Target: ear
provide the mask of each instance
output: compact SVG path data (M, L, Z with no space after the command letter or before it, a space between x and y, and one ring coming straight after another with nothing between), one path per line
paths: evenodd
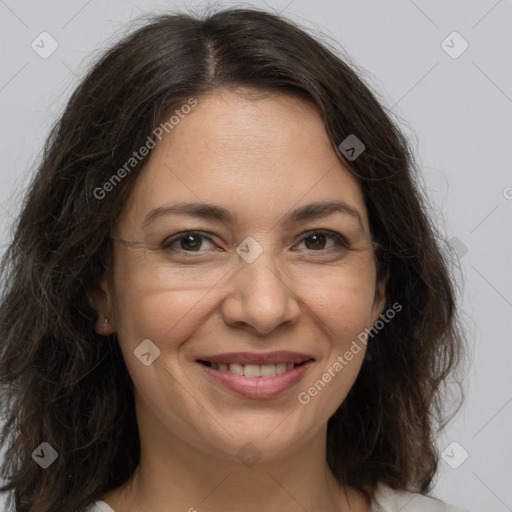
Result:
M99 283L95 283L88 293L88 301L90 305L97 313L97 318L95 326L96 333L100 335L107 336L115 332L115 326L110 288L105 277Z
M376 322L383 313L386 302L386 282L387 281L383 280L379 283L377 283L375 293L371 316L372 316L372 326Z

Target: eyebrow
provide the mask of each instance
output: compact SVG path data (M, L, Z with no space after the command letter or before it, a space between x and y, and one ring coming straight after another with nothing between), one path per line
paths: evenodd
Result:
M227 224L231 224L236 220L237 216L233 214L228 210L217 205L204 203L179 203L175 204L159 207L149 212L143 223L143 228L156 218L170 214L184 214L201 218L220 221ZM322 201L316 202L297 208L286 215L283 220L283 224L292 224L328 216L338 212L346 214L356 219L364 231L364 227L361 216L358 210L341 200L334 201Z

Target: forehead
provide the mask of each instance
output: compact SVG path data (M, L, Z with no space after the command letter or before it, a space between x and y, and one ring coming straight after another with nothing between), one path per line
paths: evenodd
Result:
M239 216L240 210L250 211L262 215L280 213L307 202L341 199L359 210L364 223L368 223L361 189L357 180L342 163L331 144L322 120L314 106L298 97L281 94L255 96L247 93L220 91L207 96L198 97L196 107L183 117L162 139L152 151L150 158L138 179L131 196L128 210L133 219L143 217L151 210L176 200L222 204Z

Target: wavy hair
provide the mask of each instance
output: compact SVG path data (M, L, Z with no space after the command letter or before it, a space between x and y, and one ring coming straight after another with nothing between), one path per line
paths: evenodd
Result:
M95 193L146 141L164 116L193 98L222 89L248 88L265 93L298 95L313 104L321 116L335 152L361 183L377 255L378 281L386 280L386 306L399 302L404 310L371 340L363 366L347 397L327 423L327 462L338 482L355 487L372 500L379 482L395 488L429 492L438 466L437 431L447 422L442 390L461 359L463 342L455 302L456 290L441 237L427 214L428 206L415 175L417 167L408 143L396 122L354 70L329 44L313 37L291 20L257 9L232 8L202 16L174 13L151 17L99 57L76 88L46 141L44 154L25 195L1 266L2 288L0 307L0 401L3 426L0 440L6 452L1 471L5 481L1 491L9 493L9 502L16 512L79 512L106 492L126 482L139 463L140 443L134 409L133 386L115 335L106 338L95 333L96 312L89 306L89 292L112 267L110 234L125 205L136 178L149 157L143 158L101 201ZM355 161L344 160L337 147L349 134L356 134L367 148ZM45 441L60 454L49 470L43 470L32 458L33 451Z

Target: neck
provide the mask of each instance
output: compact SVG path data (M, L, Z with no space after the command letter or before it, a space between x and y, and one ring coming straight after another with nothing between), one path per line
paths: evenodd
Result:
M324 512L369 511L369 503L354 489L345 488L338 483L326 463L326 428L322 429L299 449L275 459L250 460L219 454L208 454L178 437L161 423L154 419L138 423L141 443L141 457L139 466L128 482L121 487L106 494L103 498L116 512L163 511L212 512L222 510L242 510L246 512L299 512L320 510Z

